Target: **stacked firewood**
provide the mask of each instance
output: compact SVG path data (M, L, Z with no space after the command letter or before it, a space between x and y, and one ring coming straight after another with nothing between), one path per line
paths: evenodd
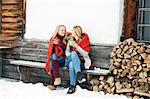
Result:
M110 76L109 77L105 76L99 76L99 77L92 79L90 82L92 86L91 90L92 89L94 91L98 92L102 91L106 93L114 94L115 90L115 88L114 77Z
M97 78L93 78L90 82L92 86L91 89L96 92L103 91L106 93L117 94L124 94L130 96L132 96L133 99L139 99L140 96L145 96L150 97L150 46L146 45L143 43L138 43L136 42L132 39L128 39L123 42L121 42L116 46L113 49L112 54L111 52L110 67L110 75L100 76Z
M119 43L118 45L114 47L112 52L111 55L111 59L110 61L111 67L110 69L113 76L114 74L114 76L116 83L115 82L116 89L116 93L121 93L130 92L134 94L144 95L146 96L150 96L150 59L150 47L140 43L135 42L133 39L128 39L123 42Z

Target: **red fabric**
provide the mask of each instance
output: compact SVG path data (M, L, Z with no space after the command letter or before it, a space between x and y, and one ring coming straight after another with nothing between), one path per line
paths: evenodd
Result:
M58 45L55 45L53 42L53 40L50 40L48 51L48 53L46 65L45 67L46 71L49 75L51 75L50 64L50 60L52 53L53 55L53 50L54 48L54 52L58 57L62 57L63 53L63 51L60 45L59 44L62 42L58 39L57 39L59 43Z
M88 35L85 33L84 34L84 35L83 39L79 42L77 43L81 48L87 52L90 52L90 43Z
M53 72L54 79L55 78L59 78L60 77L59 68L59 62L56 60L52 60Z

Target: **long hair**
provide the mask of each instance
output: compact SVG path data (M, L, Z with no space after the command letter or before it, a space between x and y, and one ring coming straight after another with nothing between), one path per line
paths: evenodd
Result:
M63 25L58 25L56 28L52 37L52 39L56 38L57 35L61 27L64 27L65 29L67 28Z
M82 26L74 26L73 29L74 29L77 36L80 37L81 37L81 36L83 32L82 28L80 27Z

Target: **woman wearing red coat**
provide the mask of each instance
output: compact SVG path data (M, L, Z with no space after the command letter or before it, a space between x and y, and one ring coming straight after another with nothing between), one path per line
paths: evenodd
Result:
M47 62L45 68L47 72L52 78L51 83L48 87L49 89L53 90L57 89L54 87L61 84L61 80L59 70L60 65L64 65L65 63L65 54L64 54L66 46L65 48L65 45L64 38L66 34L66 27L64 25L60 25L56 27L54 34L50 40L49 45L48 51Z

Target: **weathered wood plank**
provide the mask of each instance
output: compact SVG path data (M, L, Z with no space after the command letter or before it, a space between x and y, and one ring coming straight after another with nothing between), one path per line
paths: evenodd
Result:
M27 69L29 70L29 75L37 76L38 78L38 76L41 77L50 78L50 76L46 73L45 69L37 68L31 68L33 67Z
M18 5L3 5L2 8L2 10L17 10L18 9Z
M3 10L2 13L2 17L19 17L17 16L21 15L21 13L17 11L11 11Z
M22 32L23 31L13 30L1 30L2 34L21 34Z
M6 37L0 36L0 41L11 41L16 40L20 37L18 36Z
M24 55L29 56L27 55L31 56L31 55L35 56L39 55L43 55L44 57L47 56L48 50L49 49L42 49L28 48L21 48L21 53L19 54Z
M91 46L91 52L90 52L93 57L97 58L98 57L105 58L109 58L110 56L111 51L112 52L113 47L111 46L107 47L103 46L99 46L95 47L96 46ZM95 54L96 53L98 54Z
M15 72L11 72L3 71L3 76L2 77L6 78L10 78L19 80L20 78L19 73Z
M22 28L21 29L22 23L2 23L2 29L6 29L15 30L21 30Z
M17 46L18 46L18 45L17 41L1 41L0 44L0 46L6 46L14 48Z
M18 72L18 66L10 65L3 65L2 69L4 70L2 71L13 72Z
M18 17L19 18L11 17L3 17L2 19L3 25L5 23L9 23L7 22L12 23L16 23L22 20L22 18Z
M51 78L48 78L36 76L30 75L29 80L28 78L28 82L33 83L43 83L45 85L49 85L51 80Z
M36 41L22 41L21 43L21 47L26 49L27 48L31 48L44 49L48 49L49 43L48 42Z
M93 63L94 63L96 67L107 68L111 67L110 66L110 62L109 58L95 58L97 59L93 58Z
M44 57L42 56L43 57L39 56L38 57L36 56L28 56L22 55L21 54L20 59L27 60L35 61L40 62L46 62L47 58L48 57Z
M18 4L18 0L2 0L2 4Z
M12 64L20 66L32 67L41 68L45 68L46 63L43 63L31 61L19 60L10 60L10 64Z

